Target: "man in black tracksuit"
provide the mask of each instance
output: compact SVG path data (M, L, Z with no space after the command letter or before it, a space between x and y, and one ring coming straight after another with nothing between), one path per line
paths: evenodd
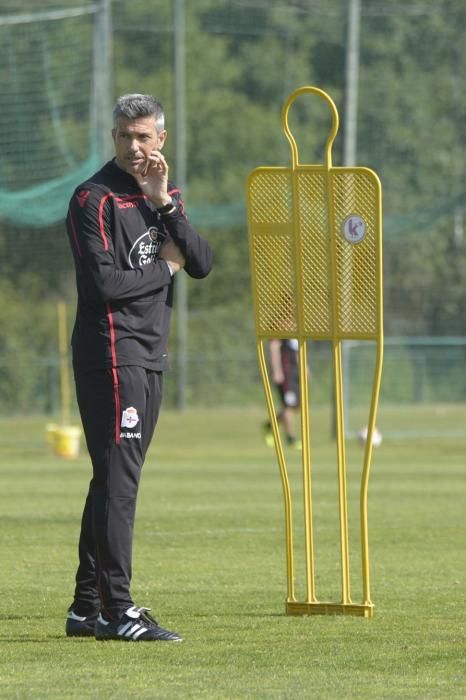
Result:
M194 230L186 217L179 190L168 180L168 167L161 151L166 138L162 106L152 96L127 94L119 99L114 110L114 128L112 132L116 156L91 178L76 189L69 206L67 228L75 263L78 295L77 315L72 337L73 363L79 409L93 468L93 474L82 518L75 596L68 612L66 630L67 636L94 636L98 639L121 639L135 641L181 641L179 634L162 629L145 608L136 607L130 594L133 527L138 486L143 462L155 428L161 403L163 371L167 368L167 341L173 297L173 276L184 268L191 277L203 278L210 272L212 257L208 244Z

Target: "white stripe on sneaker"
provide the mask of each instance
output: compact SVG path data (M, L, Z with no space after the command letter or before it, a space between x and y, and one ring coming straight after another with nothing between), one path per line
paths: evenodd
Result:
M99 613L97 621L100 623L102 623L104 625L109 625L110 623L110 622L105 620L102 616L101 613Z
M133 634L133 639L136 640L137 640L139 636L143 634L146 630L148 628L142 627L141 628L141 629Z
M86 616L79 616L72 611L69 611L67 616L68 618L69 619L81 622L83 622L87 619Z
M141 625L139 623L135 623L131 628L131 629L126 632L125 636L130 638L132 637L135 632L136 634L138 630L141 629Z
M118 631L117 629L118 634L123 636L130 627L134 625L134 623L133 621L129 621L125 625L118 627Z

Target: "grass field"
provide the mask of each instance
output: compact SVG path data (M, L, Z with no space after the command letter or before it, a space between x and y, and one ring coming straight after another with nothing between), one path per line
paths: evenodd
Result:
M2 602L0 612L0 697L34 699L210 698L214 699L311 698L466 698L465 439L386 440L374 453L369 495L369 526L372 591L376 616L371 620L347 617L286 617L283 610L286 593L282 492L275 457L261 442L259 428L263 416L260 410L218 410L163 414L143 473L135 534L133 593L137 604L149 606L163 625L178 630L186 639L182 645L98 643L91 639L67 639L64 635L65 612L72 594L80 516L89 476L88 460L84 453L74 462L51 456L45 443L45 420L38 418L1 419L0 465ZM334 598L339 596L339 571L336 526L335 447L328 437L328 417L323 414L314 418L314 490L319 597ZM357 444L348 445L349 493L354 498L362 454ZM360 602L357 537L352 533L352 577L355 602ZM289 457L294 487L299 492L299 456ZM303 529L297 516L297 558ZM354 506L350 508L350 524L357 535Z

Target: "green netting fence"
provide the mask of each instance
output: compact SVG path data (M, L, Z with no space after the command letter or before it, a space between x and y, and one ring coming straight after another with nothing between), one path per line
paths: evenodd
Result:
M95 66L99 54L95 37L97 8L94 4L46 11L40 11L40 3L35 3L35 12L0 14L0 88L2 95L2 108L0 118L0 143L1 149L0 172L0 219L9 224L40 229L63 220L70 195L76 185L96 170L101 158L97 131Z

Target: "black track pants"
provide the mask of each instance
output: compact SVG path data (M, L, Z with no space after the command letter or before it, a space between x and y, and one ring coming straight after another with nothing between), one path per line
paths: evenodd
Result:
M79 565L76 576L76 585L73 609L77 614L86 615L99 607L108 618L117 619L133 603L130 592L133 530L137 495L142 466L158 419L162 394L162 373L147 370L137 366L125 366L115 369L75 375L78 403L87 444L93 467L93 474L83 512L79 545Z

